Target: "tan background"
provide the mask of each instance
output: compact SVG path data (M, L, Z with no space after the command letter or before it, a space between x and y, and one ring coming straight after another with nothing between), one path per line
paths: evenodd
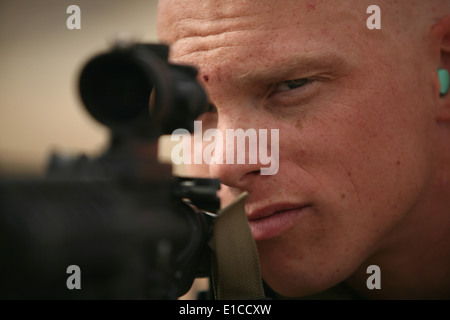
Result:
M117 36L127 35L139 41L156 42L156 18L157 0L129 0L125 1L109 0L42 0L38 1L22 0L0 0L0 168L0 172L41 172L51 152L55 150L77 154L81 152L91 155L101 151L107 139L107 131L93 120L84 110L78 96L76 83L81 66L94 54L109 48ZM81 30L69 30L66 26L66 19L71 15L66 13L67 6L77 4L81 10Z

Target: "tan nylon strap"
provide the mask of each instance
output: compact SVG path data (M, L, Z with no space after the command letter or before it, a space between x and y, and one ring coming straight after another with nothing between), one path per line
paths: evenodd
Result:
M227 207L219 211L215 222L213 236L213 243L214 251L212 265L212 280L214 288L215 298L218 300L239 300L262 299L265 297L260 269L259 260L255 242L250 229L244 206L248 193L245 192L239 196L237 200Z

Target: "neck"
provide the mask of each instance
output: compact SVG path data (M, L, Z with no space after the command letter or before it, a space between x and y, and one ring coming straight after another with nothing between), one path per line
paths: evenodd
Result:
M415 206L398 226L389 233L373 255L348 279L347 284L364 297L370 299L450 299L450 174L441 174L423 201ZM369 290L366 285L366 281L372 274L365 271L369 265L376 265L380 267L381 289L375 289Z

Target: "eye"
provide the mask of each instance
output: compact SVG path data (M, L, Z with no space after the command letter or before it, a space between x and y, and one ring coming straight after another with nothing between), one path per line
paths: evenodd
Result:
M213 128L217 126L217 120L218 118L217 109L215 105L211 103L208 103L203 113L197 117L196 121L202 121L203 123L203 129Z
M214 104L210 103L208 103L203 110L203 111L199 116L199 118L204 116L205 115L209 114L213 114L217 113L217 110Z
M277 92L281 92L288 91L294 89L296 89L305 85L310 82L311 82L311 80L306 78L300 78L302 79L297 79L285 81L281 82L276 85L275 90Z
M205 112L217 113L217 110L214 104L210 103L209 102Z

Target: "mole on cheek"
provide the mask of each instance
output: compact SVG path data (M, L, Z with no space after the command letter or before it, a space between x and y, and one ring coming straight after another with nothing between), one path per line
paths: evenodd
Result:
M209 80L209 76L207 75L203 75L203 78L205 82L208 82Z
M307 4L307 6L306 6L308 11L311 10L315 10L316 8L316 4L314 0L310 0Z

